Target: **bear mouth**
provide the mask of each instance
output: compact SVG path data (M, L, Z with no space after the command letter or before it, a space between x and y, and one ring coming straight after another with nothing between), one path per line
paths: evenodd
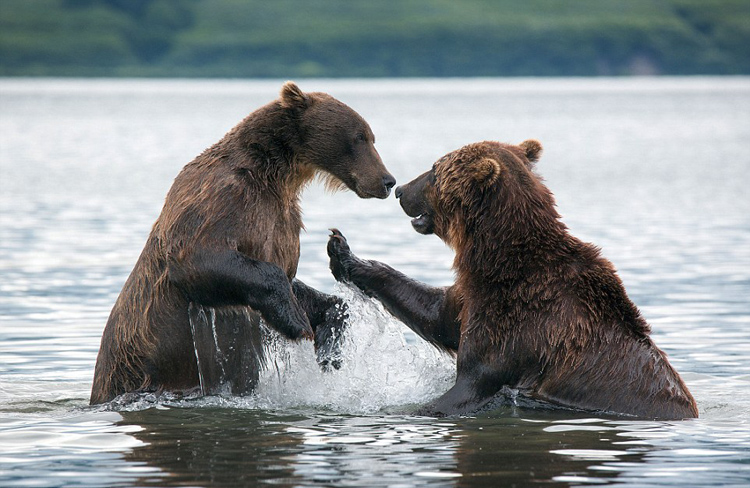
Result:
M421 234L427 235L434 233L434 222L431 213L422 213L411 220L411 224L415 231Z
M375 198L380 199L386 199L390 194L390 189L385 187L377 192L370 192L358 189L355 190L355 192L360 198L365 199Z
M381 199L386 199L390 194L391 188L384 185L374 191L367 189L363 188L356 183L350 187L355 193L359 198L366 199L374 198Z

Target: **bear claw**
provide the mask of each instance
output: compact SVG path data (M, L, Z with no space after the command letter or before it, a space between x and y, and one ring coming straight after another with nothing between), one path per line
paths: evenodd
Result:
M330 258L330 269L334 277L338 281L349 281L349 270L347 265L351 260L351 252L345 237L338 229L332 228L327 247L327 252Z

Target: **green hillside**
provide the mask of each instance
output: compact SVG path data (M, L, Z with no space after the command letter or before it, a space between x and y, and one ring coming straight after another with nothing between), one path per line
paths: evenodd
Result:
M312 76L470 76L684 74L750 74L750 0L402 0L273 0L0 0L0 75L91 76L301 77Z

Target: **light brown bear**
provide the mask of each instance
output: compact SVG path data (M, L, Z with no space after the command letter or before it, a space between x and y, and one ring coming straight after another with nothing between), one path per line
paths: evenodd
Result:
M454 387L422 410L429 415L450 415L474 412L485 407L506 387L518 390L523 397L571 408L657 419L678 419L698 417L697 405L682 380L649 336L650 328L628 296L611 263L595 247L572 236L560 220L552 194L533 170L543 148L538 141L528 140L518 145L489 142L472 143L441 158L432 169L395 191L416 232L437 235L455 251L456 284L446 288L434 288L415 281L380 262L359 259L352 254L342 234L334 229L328 245L332 271L337 280L348 282L381 301L392 314L432 344L457 355L457 378Z
M375 137L366 121L347 105L324 93L303 93L293 82L285 83L280 98L251 113L219 141L186 166L176 178L141 255L113 307L102 338L90 399L91 404L106 402L125 392L201 390L204 394L228 390L238 395L253 391L264 363L260 318L289 339L314 338L320 364L331 362L337 346L332 340L342 329L346 312L339 299L320 293L295 279L300 252L299 235L302 225L299 199L302 189L318 173L332 186L348 187L363 198L386 198L395 182L374 148Z

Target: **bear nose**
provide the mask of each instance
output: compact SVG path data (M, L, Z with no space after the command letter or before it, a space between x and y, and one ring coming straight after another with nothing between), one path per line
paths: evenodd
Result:
M394 185L395 185L396 181L394 177L392 175L388 174L387 175L383 177L383 183L389 193L391 189Z
M390 174L386 174L383 178L383 184L385 188L386 192L386 197L390 195L391 189L395 184L396 182L395 178L391 175Z
M402 187L400 186L395 189L395 197L398 199L400 199L403 193Z

